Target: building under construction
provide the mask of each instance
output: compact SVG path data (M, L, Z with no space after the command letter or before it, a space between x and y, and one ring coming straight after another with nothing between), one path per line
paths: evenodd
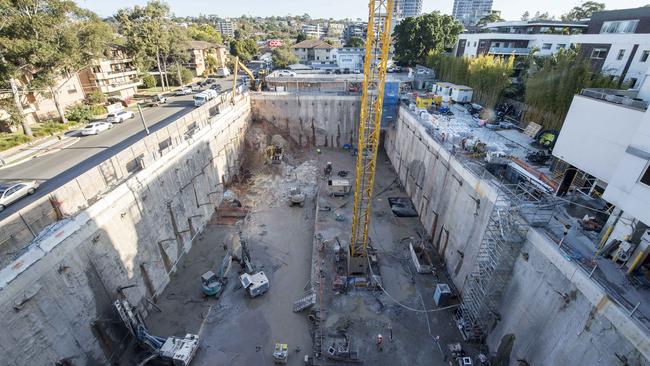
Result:
M6 330L0 340L0 365L123 365L146 364L202 365L325 365L362 363L372 365L650 365L648 265L646 256L650 240L646 217L623 214L623 205L603 204L595 179L574 163L550 157L534 132L490 125L472 115L477 107L432 96L424 107L425 92L406 73L386 79L392 0L372 0L370 4L364 79L349 81L338 75L294 76L295 87L263 91L224 93L1 222L0 323Z

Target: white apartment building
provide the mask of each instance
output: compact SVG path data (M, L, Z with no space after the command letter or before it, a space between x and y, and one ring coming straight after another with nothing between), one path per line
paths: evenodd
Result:
M309 38L319 39L323 36L325 35L326 28L320 24L312 25L314 24L303 24L302 28L302 32Z
M234 37L234 33L235 27L233 22L227 19L225 20L221 20L216 22L216 29L224 36L230 37Z
M569 182L586 175L591 185L586 189L602 192L601 198L614 207L609 223L613 228L609 239L626 240L638 227L639 221L650 227L650 112L647 107L650 96L650 75L645 75L638 90L619 90L587 89L575 96L553 151L553 155L572 165L576 169L569 169L565 174L563 184L567 187Z
M365 50L362 48L357 48L346 47L337 49L337 61L339 70L346 71L363 70L363 66L365 55Z
M293 52L298 58L300 63L307 65L311 65L315 67L336 67L336 49L326 42L316 39L308 39L291 46Z

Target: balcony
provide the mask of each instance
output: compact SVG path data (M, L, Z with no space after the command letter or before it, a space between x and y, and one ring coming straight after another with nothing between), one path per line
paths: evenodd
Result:
M490 47L489 51L488 52L489 54L502 55L511 55L513 54L517 56L525 56L529 54L531 52L532 48L523 48L501 47Z
M125 77L135 75L137 75L137 69L135 68L126 68L124 69L107 72L93 73L94 78L97 80L104 80L121 77Z
M106 85L100 85L99 87L103 93L109 93L116 92L127 89L136 87L142 85L142 81L139 79L131 79L131 80L113 83Z
M580 95L590 98L602 100L610 103L617 104L641 111L646 111L648 108L648 102L637 97L638 91L634 90L601 89L594 89L583 89L580 93Z

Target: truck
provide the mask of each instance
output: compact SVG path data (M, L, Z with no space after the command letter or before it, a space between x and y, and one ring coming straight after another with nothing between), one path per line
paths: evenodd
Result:
M203 91L194 96L193 101L194 99L194 105L197 107L201 106L208 102L208 101L213 99L217 97L218 94L217 91L210 89Z
M252 274L246 273L242 274L239 279L244 289L248 294L252 298L259 296L265 293L269 290L269 282L267 277L263 271L260 271Z

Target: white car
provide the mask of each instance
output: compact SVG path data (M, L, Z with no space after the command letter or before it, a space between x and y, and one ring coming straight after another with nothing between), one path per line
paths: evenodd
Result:
M87 125L82 129L80 131L82 135L96 135L103 131L108 130L112 128L112 123L106 122L94 122Z
M192 94L192 88L188 87L183 88L179 89L175 92L176 97L177 96L180 96Z
M2 211L9 205L15 202L24 196L33 194L39 185L37 181L26 181L24 182L17 182L8 184L4 183L0 183L0 211Z
M120 123L128 119L134 118L135 116L134 112L130 111L126 111L124 110L122 111L110 113L107 115L106 122L115 123Z
M292 71L288 70L276 70L275 73L276 76L280 77L284 77L286 76L291 77L295 77L296 75L296 73Z

